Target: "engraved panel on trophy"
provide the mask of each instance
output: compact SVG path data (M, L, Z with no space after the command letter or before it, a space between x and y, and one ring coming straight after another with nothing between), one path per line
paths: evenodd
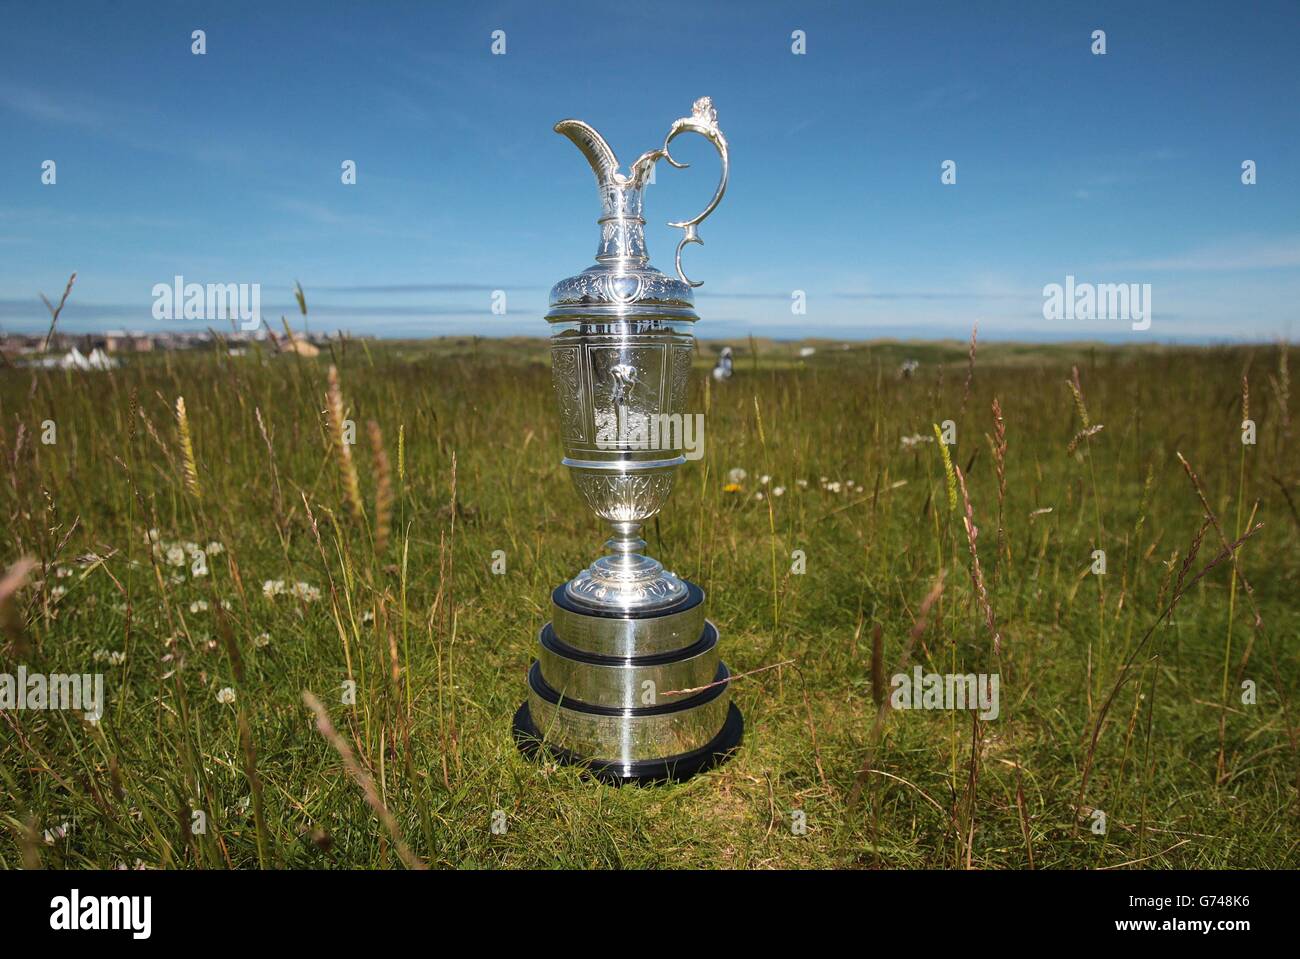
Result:
M561 422L561 435L566 443L584 443L588 441L586 425L586 411L583 401L584 387L580 359L580 346L555 346L552 350L552 368L553 384L557 398Z
M647 449L650 432L650 419L663 411L663 381L667 344L630 339L617 345L591 345L587 346L593 403L596 446L601 449L631 451Z
M596 472L574 471L572 475L576 487L592 510L599 516L612 522L641 522L651 517L663 507L673 486L674 475L672 471L640 473Z
M671 403L670 413L685 413L693 361L694 345L693 341L686 345L675 345L672 349L672 355L670 369L670 380L671 386L669 391Z

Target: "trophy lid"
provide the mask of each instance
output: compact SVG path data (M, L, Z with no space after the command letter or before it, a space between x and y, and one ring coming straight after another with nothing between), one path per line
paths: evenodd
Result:
M686 277L681 264L681 249L689 243L702 243L696 227L720 202L727 184L729 165L727 142L717 126L717 114L708 96L695 101L692 116L676 120L660 149L645 152L632 164L630 174L619 173L617 157L602 136L585 122L569 119L558 122L553 129L569 138L585 155L596 177L602 203L601 234L595 265L556 284L551 290L548 322L579 319L600 322L656 317L693 322L699 318L693 308L692 288L702 284ZM722 159L722 176L711 202L697 217L668 224L685 232L676 250L676 277L669 276L650 265L644 237L643 198L655 164L660 158L679 169L689 165L677 162L669 153L670 142L683 132L695 132L711 140Z

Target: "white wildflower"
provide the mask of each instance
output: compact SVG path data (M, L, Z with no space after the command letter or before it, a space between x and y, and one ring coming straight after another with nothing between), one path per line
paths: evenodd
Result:
M197 613L206 611L208 608L208 603L203 600L196 600L190 604L189 608L191 613Z
M234 704L236 697L234 689L230 687L224 687L215 695L219 703L226 704Z
M61 824L50 829L44 831L43 839L46 844L53 845L56 841L65 837L71 828L71 824L65 821Z
M166 560L169 565L176 566L180 566L184 565L186 561L186 557L184 549L179 546L174 545L167 548L165 554Z
M270 645L271 639L270 634L266 632L261 632L254 640L255 647L260 648L265 648Z
M735 484L740 484L745 480L748 474L743 468L732 468L728 473L728 482Z
M786 488L783 486L777 486L773 488L772 493L774 497L779 497L785 494Z

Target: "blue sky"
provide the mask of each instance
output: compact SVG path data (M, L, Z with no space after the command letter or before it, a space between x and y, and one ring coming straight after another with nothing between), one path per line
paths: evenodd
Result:
M976 320L985 339L1268 339L1300 331L1300 3L799 3L532 3L334 5L82 3L9 6L0 43L0 323L7 331L44 328L38 292L57 297L70 271L79 272L66 329L179 327L150 318L154 283L262 283L263 315L293 314L292 282L305 286L313 328L404 336L542 334L548 286L593 262L599 209L593 178L578 151L550 128L558 118L579 117L601 130L625 164L654 145L699 95L712 95L733 152L729 193L686 253L687 273L706 282L697 295L701 336L965 337ZM713 190L717 163L705 142L685 136L674 153L697 163L687 172L662 168L645 202L652 262L671 270L675 234L664 221L696 212ZM1043 285L1078 282L1152 284L1152 328L1138 334L1126 320L1044 320ZM207 55L190 53L192 30L206 30ZM806 291L807 315L791 315L791 291ZM1106 56L1090 53L1092 30L1106 30ZM507 291L507 315L490 312L493 289ZM357 162L357 185L340 183L342 161ZM56 160L57 184L41 185L41 163ZM1241 184L1242 161L1256 161L1258 184ZM491 55L492 31L506 31L506 55ZM807 54L791 54L793 30L806 31ZM943 161L956 161L957 184L940 183Z

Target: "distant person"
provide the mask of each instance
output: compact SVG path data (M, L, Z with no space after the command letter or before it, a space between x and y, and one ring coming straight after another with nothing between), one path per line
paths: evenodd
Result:
M732 378L733 372L733 366L732 351L731 347L724 347L712 372L712 375L715 380L721 382Z

